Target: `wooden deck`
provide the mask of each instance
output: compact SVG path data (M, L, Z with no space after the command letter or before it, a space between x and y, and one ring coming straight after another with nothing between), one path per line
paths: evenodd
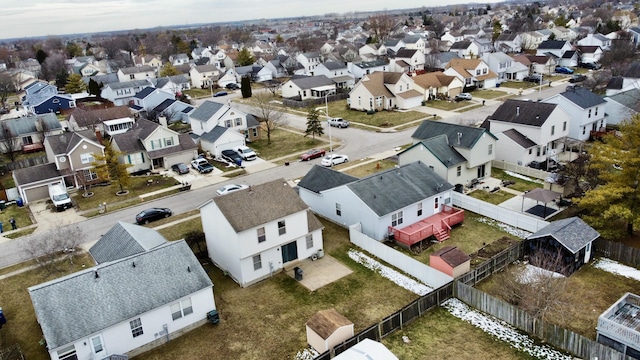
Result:
M389 227L389 234L393 235L394 240L409 247L434 235L439 242L447 240L450 236L451 227L464 221L464 210L459 209L445 205L443 211L432 216L402 228Z

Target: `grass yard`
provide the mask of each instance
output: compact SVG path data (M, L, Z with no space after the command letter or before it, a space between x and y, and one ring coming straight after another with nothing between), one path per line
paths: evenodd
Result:
M598 316L608 308L623 295L627 292L638 293L640 286L640 281L620 276L595 268L590 264L584 266L578 271L569 277L564 301L571 304L568 308L568 313L557 314L551 314L556 323L568 329L594 340L596 336L596 328ZM492 276L475 287L485 292L497 296L497 289L501 286L497 276Z
M492 170L492 177L497 179L506 180L511 180L516 183L508 186L511 189L522 192L532 190L536 188L542 188L545 184L541 183L530 181L509 175L503 170L494 167Z
M374 174L378 172L387 170L393 168L398 165L398 162L390 159L384 159L379 161L370 163L364 164L360 166L346 170L343 172L356 177L361 178ZM353 165L348 162L346 166Z
M472 96L475 97L483 99L493 99L504 96L509 95L509 93L503 91L497 90L493 90L479 89L472 92Z
M476 189L476 190L468 193L467 195L474 198L496 205L501 203L514 197L516 195L501 190L493 193L480 189Z
M12 217L15 219L18 229L27 226L32 225L32 219L29 208L26 206L19 207L13 204L6 206L4 210L0 211L0 222L4 231L8 231L12 229L9 221Z
M526 353L513 349L508 343L500 341L478 328L453 316L445 308L436 308L413 322L409 325L381 340L400 360L429 359L491 360L496 359L535 359ZM402 337L407 335L411 342L407 344L403 342Z
M470 105L470 103L466 101L461 101L455 102L457 101L435 100L431 100L426 103L426 107L429 108L429 107L447 111L454 111Z
M426 114L415 111L405 111L401 112L397 111L380 111L370 115L365 112L347 109L347 105L346 100L342 100L329 103L328 105L330 118L339 117L352 122L379 127L394 127L428 117Z
M262 139L252 142L249 146L257 152L258 156L266 160L271 160L284 157L286 158L299 160L299 155L287 157L294 153L303 152L312 148L329 148L328 133L321 138L316 137L314 141L311 136L305 137L303 134L285 129L275 129L271 135L271 144L267 145L267 139L266 134L263 130ZM332 141L335 149L340 143L333 137Z
M476 105L470 106L460 109L459 109L454 112L458 113L461 113L470 111L476 109L481 108L485 105L481 105L480 104Z

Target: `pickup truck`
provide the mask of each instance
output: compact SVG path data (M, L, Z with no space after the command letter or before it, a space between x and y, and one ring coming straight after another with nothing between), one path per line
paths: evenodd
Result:
M193 168L201 173L207 173L211 172L215 169L206 159L202 158L198 158L190 162L192 167Z

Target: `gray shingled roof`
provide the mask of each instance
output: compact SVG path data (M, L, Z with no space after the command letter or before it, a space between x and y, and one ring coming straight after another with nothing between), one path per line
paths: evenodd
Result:
M539 51L541 49L561 49L565 45L566 41L556 40L547 40L542 42L541 42L538 47Z
M453 44L452 45L449 50L463 50L468 49L472 42L469 40L462 40L464 41L459 41Z
M139 119L133 126L133 127L125 132L125 133L113 135L112 140L117 144L120 151L127 153L131 153L145 150L140 140L142 139L146 139L159 125L151 121L144 119Z
M77 144L83 140L87 140L96 143L98 143L94 133L90 130L86 131L80 132L68 132L56 135L51 135L46 137L47 144L54 154L68 154Z
M18 136L39 133L37 122L42 121L44 125L45 123L46 131L53 131L62 129L61 123L53 113L47 113L45 114L35 115L4 120L2 122L2 126L6 126L14 136ZM4 132L0 130L0 139L4 139Z
M314 165L310 171L304 176L297 186L316 193L319 193L325 190L330 189L347 184L354 181L358 180L358 178L352 176L329 168L317 165Z
M381 172L351 183L346 186L379 216L384 216L407 206L418 202L442 192L452 189L453 186L421 162L415 162Z
M487 134L497 140L497 138L490 132L483 128L479 128L434 121L424 120L411 136L413 139L424 140L442 134L447 136L449 143L454 146L471 149L484 134ZM457 134L463 134L460 136Z
M335 82L324 75L317 76L308 76L293 78L290 80L295 84L302 89L309 89L315 87L330 85L335 85Z
M197 109L192 112L189 117L193 119L205 122L207 121L224 106L223 104L207 100L197 107Z
M309 207L303 202L297 194L287 183L284 179L278 179L270 182L250 187L250 188L230 193L223 196L217 196L213 200L232 227L238 233L302 211L306 211ZM203 218L203 221L215 221L215 219L207 219Z
M148 65L144 65L140 66L137 66L121 68L120 71L124 74L133 74L145 72L153 72L154 68Z
M141 90L134 95L134 98L143 99L154 92L156 89L155 87L149 86L150 87L146 87Z
M109 230L89 249L89 252L97 264L118 260L150 250L166 243L168 241L161 235L156 230L133 224L120 221Z
M321 65L323 65L329 70L334 70L345 69L348 67L342 63L337 61L330 60L325 62Z
M529 125L539 127L544 123L555 109L557 105L540 102L525 101L519 100L508 99L498 107L492 115L489 116L489 120L499 121L520 124Z
M146 86L152 86L150 81L145 79L146 80L135 80L124 82L111 83L106 85L107 86L114 90L124 89L131 88Z
M83 108L75 108L68 117L73 118L80 127L87 127L91 125L101 124L103 121L116 119L133 116L128 106L116 106L111 108L101 109L92 109L88 110Z
M46 164L38 165L30 167L19 169L14 170L13 175L15 179L17 185L23 185L54 178L60 177L61 175L56 168L56 163L48 163Z
M553 222L526 238L529 240L547 237L552 237L564 246L568 250L575 254L591 242L598 238L600 234L581 219L577 217L572 217L566 219L558 220Z
M640 102L638 101L640 98L640 89L633 88L633 89L618 93L608 97L609 99L637 112L640 112Z
M176 154L180 152L191 151L197 149L197 144L193 140L190 135L185 133L186 134L178 134L178 140L179 144L170 147L166 147L161 149L155 150L147 150L147 154L150 159L155 159L163 157L172 154Z
M28 288L38 321L49 349L53 349L72 342L171 303L196 292L214 286L185 240L168 243L146 252L117 261L106 263L48 282Z
M410 49L402 48L401 50L400 48L396 54L396 57L403 58L410 58L418 51L415 49Z
M448 168L454 167L467 161L449 142L446 135L441 134L422 141L419 143L413 145L404 151L407 151L416 146L423 146L430 152L444 165Z
M213 143L221 136L227 131L233 131L229 128L218 125L216 125L211 131L204 133L200 136L200 139L208 142Z
M585 88L581 87L571 87L570 89L563 92L560 95L583 109L592 107L606 103L603 97L595 94Z
M537 144L530 139L529 138L518 131L514 129L510 129L505 131L504 130L503 134L522 147L522 148L527 149L531 148L537 145Z

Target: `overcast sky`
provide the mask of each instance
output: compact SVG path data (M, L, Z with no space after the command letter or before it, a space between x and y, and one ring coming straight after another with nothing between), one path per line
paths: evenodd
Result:
M321 1L313 0L0 0L0 39L96 32L119 30L142 29L162 26L286 17L322 15L329 13L343 13L355 11L370 10L374 11L397 8L412 8L442 6L444 2L437 0L405 0L400 3L381 0L325 0ZM468 0L449 0L447 4L468 3Z

